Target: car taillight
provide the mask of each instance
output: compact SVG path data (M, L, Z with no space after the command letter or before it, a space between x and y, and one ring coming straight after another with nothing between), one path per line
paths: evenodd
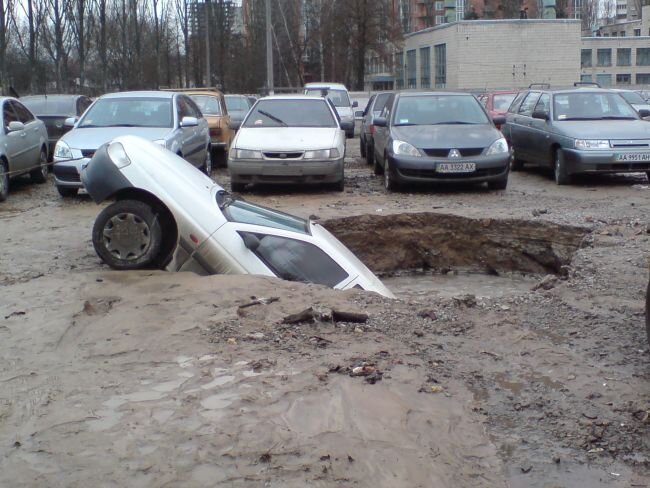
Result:
M222 131L221 128L210 128L209 132L210 134L210 136L216 136L214 137L220 136Z
M375 127L375 126L371 124L370 126L369 124L369 131L371 135L374 135Z

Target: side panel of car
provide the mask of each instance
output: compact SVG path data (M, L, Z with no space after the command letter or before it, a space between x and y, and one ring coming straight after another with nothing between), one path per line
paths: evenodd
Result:
M25 133L24 140L27 152L28 164L30 166L37 164L43 143L43 123L36 118L25 106L17 101L15 100L11 102L16 113L19 119L25 126L24 133Z
M9 169L11 173L25 171L29 164L29 156L28 151L25 147L24 140L26 136L25 130L11 131L8 128L11 122L21 122L18 116L15 112L10 100L5 100L2 107L3 119L3 126L5 137L5 153L9 162Z
M390 128L389 128L392 111L398 97L393 94L391 94L384 107L380 115L381 118L385 118L387 122L386 127L375 127L375 132L373 138L375 157L378 162L383 165L383 158L390 132Z
M179 149L185 159L197 167L201 166L204 162L205 158L205 151L204 124L200 122L204 120L199 110L189 97L182 95L178 95L175 102L178 121L178 129L180 133ZM190 127L181 127L181 123L184 117L196 117L199 121L199 125Z
M535 118L531 118L530 125L530 138L529 142L530 148L531 158L534 162L542 165L549 166L553 163L551 147L552 145L552 136L551 138L552 126L551 95L547 93L542 93L534 107L533 112L540 115L545 113L548 119Z
M530 145L532 136L532 113L541 92L534 92L530 91L524 98L511 120L510 134L511 140L516 156L521 159L528 160L534 159L535 156L531 149Z

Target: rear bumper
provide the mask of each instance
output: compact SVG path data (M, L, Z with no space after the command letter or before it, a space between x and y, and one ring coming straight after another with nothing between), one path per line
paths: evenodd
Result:
M617 173L640 172L646 172L650 171L650 151L641 152L625 151L625 154L638 154L648 158L647 161L632 162L628 161L617 161L616 156L622 152L604 151L581 151L573 149L564 149L566 167L569 174L588 173Z
M455 160L443 160L439 158L413 157L401 156L397 157L389 155L390 166L394 169L396 181L411 183L425 182L456 183L480 183L500 180L508 176L510 157L509 153L491 156L482 156L474 158L459 158ZM436 170L438 163L453 163L472 162L476 163L476 171L467 173L441 173Z
M265 161L228 160L228 166L232 181L238 183L306 183L310 184L339 182L343 178L344 160L341 158L336 160L320 161L295 161L291 162L263 160Z

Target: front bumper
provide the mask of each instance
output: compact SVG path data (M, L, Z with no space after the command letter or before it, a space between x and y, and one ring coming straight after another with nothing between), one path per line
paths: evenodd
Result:
M54 160L53 170L56 186L66 188L83 188L80 177L82 169L90 160L90 158L68 159L62 160L55 157Z
M506 153L490 156L481 156L449 159L443 158L399 156L388 155L390 167L394 169L394 177L397 181L414 183L423 182L475 183L480 183L500 180L507 176L509 171L510 154ZM465 173L441 173L436 170L438 163L463 163L472 161L476 166L476 171Z
M344 158L333 160L296 160L292 161L282 160L228 160L228 166L232 181L236 183L275 183L279 184L286 183L305 183L310 184L339 182L343 178L344 164Z
M646 172L650 171L650 151L625 151L597 150L585 151L573 149L564 149L565 161L566 167L568 174L587 173L615 173ZM626 161L617 161L616 158L618 154L633 154L644 155L649 160L636 162Z

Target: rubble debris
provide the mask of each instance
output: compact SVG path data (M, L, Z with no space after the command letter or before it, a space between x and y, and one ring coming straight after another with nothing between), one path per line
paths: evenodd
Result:
M311 306L309 308L297 313L286 316L282 321L282 323L287 324L295 324L305 322L314 322L318 317L319 319L323 316L318 312L316 312Z
M266 305L280 300L280 297L271 297L267 298L261 297L262 298L251 297L252 301L251 302L240 305L237 310L238 315L242 316L245 309L256 305Z
M353 312L332 309L329 314L317 311L312 307L310 307L298 313L289 315L283 318L282 323L287 324L295 324L304 322L325 321L341 322L360 323L366 323L369 317L367 313Z
M4 317L6 319L8 319L15 316L21 316L26 314L26 312L24 311L15 311Z
M468 294L464 295L458 296L453 297L454 303L458 306L463 305L469 308L475 307L477 303L476 298L476 296L472 294Z
M424 309L419 311L418 312L418 317L425 318L430 319L428 320L434 321L438 319L438 317L435 311L431 309Z
M336 322L342 322L363 323L367 322L368 318L368 314L364 313L343 311L339 310L332 309L331 312L332 320Z
M533 287L533 291L541 289L545 290L549 290L556 286L558 279L556 276L550 274L545 276L542 280Z

